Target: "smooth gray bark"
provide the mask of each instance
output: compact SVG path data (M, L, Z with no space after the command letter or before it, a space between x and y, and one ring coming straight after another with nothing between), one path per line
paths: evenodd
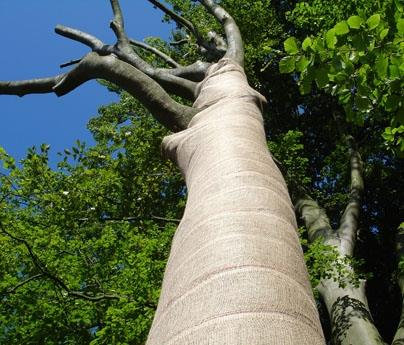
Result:
M316 288L322 296L330 316L332 331L332 344L337 345L375 345L385 344L375 326L369 309L365 291L365 281L359 281L359 286L356 286L349 281L342 282L331 279L322 279ZM302 197L296 204L296 209L304 221L308 232L310 242L321 239L324 244L331 246L337 250L340 262L344 262L346 256L353 256L360 212L360 200L363 187L362 162L357 149L351 148L350 153L350 170L351 174L350 199L340 220L340 226L337 230L332 229L326 212L312 199L308 196ZM352 267L345 263L345 269L355 275Z

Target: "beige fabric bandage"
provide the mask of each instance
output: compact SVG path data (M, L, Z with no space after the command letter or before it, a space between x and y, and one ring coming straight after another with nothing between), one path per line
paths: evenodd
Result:
M194 117L188 129L165 138L163 142L163 149L166 156L176 162L185 177L188 190L188 199L185 212L174 238L165 274L160 300L147 345L265 345L274 344L323 345L324 341L296 230L295 217L284 180L268 152L261 111L262 96L249 86L242 68L225 58L211 67L206 78L200 85L200 94L193 107L204 109Z

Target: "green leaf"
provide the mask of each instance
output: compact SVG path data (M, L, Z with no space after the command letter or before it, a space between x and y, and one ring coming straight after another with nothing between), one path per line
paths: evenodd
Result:
M398 66L394 65L389 65L389 75L390 79L396 79L400 78L400 71Z
M350 31L348 25L346 21L341 21L334 26L336 36L337 35L344 35L348 33Z
M290 73L294 71L295 69L295 58L292 56L289 56L282 58L279 63L279 67L280 73Z
M348 18L347 22L350 28L357 29L359 29L362 23L363 23L363 19L361 17L357 16L352 16Z
M382 55L379 55L376 59L375 65L377 74L380 78L385 78L387 74L388 62L388 58Z
M401 19L398 19L397 23L396 27L397 26L398 33L401 35L404 35L404 20L403 18L399 18Z
M303 72L307 67L310 63L310 61L304 56L302 56L298 58L295 65L296 65L296 70L299 72Z
M357 95L355 98L355 103L359 111L365 111L369 109L371 105L371 104L370 100L366 97L365 96L361 96Z
M325 87L329 81L328 73L328 69L324 67L317 69L315 73L315 80L318 87L321 88Z
M305 95L310 93L311 92L312 84L312 79L308 78L304 79L299 83L299 90L302 95Z
M389 112L395 111L398 107L401 99L399 96L395 95L389 95L385 103L385 109Z
M337 43L337 39L335 35L336 35L335 30L336 29L331 29L327 31L326 36L326 43L328 47L328 48L333 49L335 48L335 44Z
M382 30L379 35L380 39L383 40L387 35L389 31L389 30L390 29L386 28Z
M312 42L312 41L310 37L306 37L303 42L302 45L302 49L305 51L307 51L309 47L310 49Z
M297 54L299 50L297 44L295 37L290 37L284 41L284 48L287 53L291 55L293 55Z
M367 43L366 40L362 34L358 33L352 37L352 44L353 48L357 51L360 56L362 54L359 54L365 51L367 47Z
M373 14L366 22L366 23L371 31L372 30L376 28L379 25L380 21L380 14Z

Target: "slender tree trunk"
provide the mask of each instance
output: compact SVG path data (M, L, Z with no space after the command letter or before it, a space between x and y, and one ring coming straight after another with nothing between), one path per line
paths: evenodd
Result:
M369 309L365 291L365 281L359 281L359 286L355 286L351 281L335 281L331 279L321 279L317 288L324 301L331 319L332 335L332 344L337 345L378 345L385 344L375 326ZM309 239L312 242L320 238L324 244L331 246L337 251L338 255L336 259L343 265L342 269L355 275L352 268L344 259L348 256L353 256L360 212L360 199L363 188L362 163L360 156L356 149L351 148L350 161L351 174L350 199L340 220L340 227L336 230L332 229L327 214L316 202L307 196L300 199L296 205L296 209L300 213L308 231ZM350 138L351 146L355 146L352 138Z
M208 75L200 85L200 95L193 106L203 110L195 116L186 130L165 138L163 145L166 155L176 162L185 176L188 192L188 200L184 216L175 235L166 271L158 308L148 340L147 345L176 344L253 344L324 344L323 337L296 230L295 216L284 180L268 152L261 114L262 96L249 87L242 68L228 59L223 59L209 69Z

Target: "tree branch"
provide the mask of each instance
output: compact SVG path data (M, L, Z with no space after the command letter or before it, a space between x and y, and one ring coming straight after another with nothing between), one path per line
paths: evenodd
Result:
M131 65L141 71L148 76L159 83L166 91L187 99L194 100L196 96L195 96L197 84L194 82L177 76L170 72L169 73L170 69L156 69L146 62L136 54L133 50L131 51L123 50L119 49L115 49L114 53L123 61Z
M206 43L203 39L202 35L199 32L192 22L184 18L168 8L157 0L147 0L171 18L179 25L186 28L193 34L197 41L198 45L205 47Z
M328 218L324 209L319 206L317 202L307 195L299 199L295 206L296 211L300 214L302 219L304 220L305 226L307 228L309 237L309 241L312 242L321 237L326 241L331 238L335 237Z
M30 93L48 93L53 92L60 96L65 95L87 81L93 79L105 79L115 84L124 89L145 105L156 119L170 130L174 131L178 131L186 128L190 120L198 111L195 109L179 104L172 99L157 82L138 69L120 60L114 55L101 56L96 53L88 53L77 66L68 73L51 78L30 80L17 82L0 82L0 94L13 94L21 96Z
M3 295L15 293L17 289L23 286L31 281L41 277L45 275L42 273L40 273L30 277L19 283L12 288L3 292L0 292L0 295Z
M90 295L77 291L69 291L71 290L67 291L68 295L71 296L86 300L93 301L93 302L100 301L106 299L113 299L120 300L118 299L125 297L123 296L122 296L114 294L103 294Z
M110 0L110 1L114 16L114 19L111 21L110 26L118 40L118 46L122 45L127 47L128 43L128 39L125 33L124 28L124 23L122 11L119 2L119 0Z
M94 51L102 51L104 47L104 43L102 41L95 37L89 34L76 29L61 25L57 25L55 28L55 32L60 35L67 38L74 40L88 46L89 47Z
M215 3L214 0L199 0L205 7L222 25L225 31L228 48L225 57L229 58L237 62L240 66L244 66L244 51L242 37L238 27L236 23L232 17L220 6Z
M173 67L180 67L180 64L179 64L169 56L158 49L147 44L136 40L131 39L129 40L130 44L131 44L135 46L140 47L151 52L162 59L163 60L168 64Z
M119 299L123 297L115 294L101 294L89 295L79 291L75 291L70 289L65 282L58 277L47 269L46 265L41 262L41 261L35 253L30 245L25 239L17 237L13 235L8 231L4 227L3 223L0 220L0 230L12 239L23 244L27 249L32 260L36 268L42 272L26 279L15 286L11 289L0 294L7 294L14 293L17 289L33 280L37 279L41 277L45 277L50 280L54 282L58 287L62 289L70 296L91 301L99 301L105 299Z
M18 81L0 81L0 94L11 95L17 95L21 97L27 94L33 94L48 93L53 92L53 87L61 81L64 78L66 74L61 74L53 77Z
M80 63L82 59L74 59L76 60L72 60L67 62L60 65L60 68L64 68L67 67Z
M187 80L172 73L168 73L166 69L155 69L136 54L130 46L129 41L124 30L124 25L122 12L118 0L110 0L114 15L114 18L110 24L119 42L114 47L106 45L99 39L89 34L76 29L60 25L56 25L55 32L63 36L87 45L95 52L104 55L116 54L122 60L130 64L143 72L161 84L166 91L191 100L195 99L196 84L193 81ZM48 82L46 86L54 86L58 83L48 78L43 81ZM62 65L64 67L77 63L78 59ZM40 93L51 92L45 86L45 90ZM23 86L27 85L26 81Z
M351 177L350 192L350 199L345 209L340 221L340 226L337 232L343 243L344 251L344 255L352 255L357 235L356 233L358 228L358 222L360 214L361 202L361 197L364 187L362 172L363 168L363 164L359 152L358 152L352 137L348 138L350 142L350 173Z
M205 76L207 69L213 64L211 63L200 61L199 60L194 63L190 65L186 66L183 66L171 69L156 69L158 70L162 70L166 73L182 78L196 82L199 82L203 80Z

